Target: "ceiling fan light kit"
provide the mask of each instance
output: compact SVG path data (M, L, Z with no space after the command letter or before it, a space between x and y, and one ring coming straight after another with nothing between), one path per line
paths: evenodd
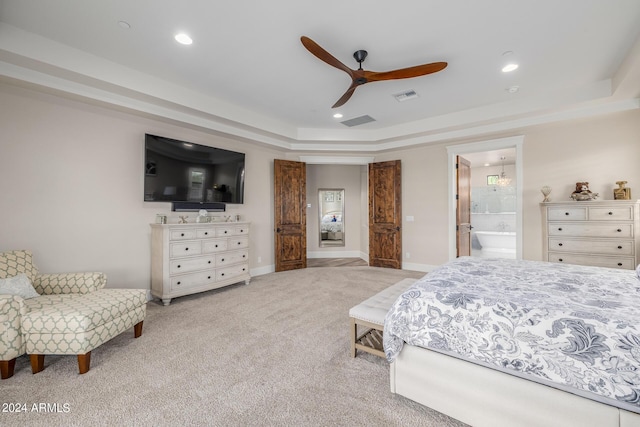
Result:
M304 47L311 53L319 59L328 64L345 72L351 77L352 81L351 85L338 101L331 108L336 108L345 104L351 97L357 87L371 82L378 81L411 78L439 72L449 65L445 62L437 62L384 72L378 72L363 70L362 63L366 58L368 54L366 50L359 50L353 53L353 57L359 63L359 68L355 70L348 67L308 37L302 35L301 40Z

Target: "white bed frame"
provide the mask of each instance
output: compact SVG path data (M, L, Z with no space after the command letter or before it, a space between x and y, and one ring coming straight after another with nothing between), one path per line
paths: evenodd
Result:
M527 380L426 349L405 344L401 352L390 367L390 384L392 392L401 395L475 427L541 427L572 427L640 427L640 415Z

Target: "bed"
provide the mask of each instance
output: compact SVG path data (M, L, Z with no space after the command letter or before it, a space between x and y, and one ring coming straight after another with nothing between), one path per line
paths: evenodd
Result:
M391 391L409 398L474 426L640 426L640 279L635 271L516 260L461 257L438 268L416 282L396 300L385 318L383 342L386 356L390 363Z
M321 219L320 225L321 229L322 240L341 240L343 237L343 229L342 214L341 210L336 212L330 212L324 215Z

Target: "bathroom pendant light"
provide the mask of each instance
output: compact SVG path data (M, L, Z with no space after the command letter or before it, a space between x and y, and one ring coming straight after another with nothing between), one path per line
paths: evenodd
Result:
M497 181L497 185L502 187L510 185L511 181L511 179L506 177L506 175L504 171L504 160L507 158L503 156L501 157L502 163L502 171Z

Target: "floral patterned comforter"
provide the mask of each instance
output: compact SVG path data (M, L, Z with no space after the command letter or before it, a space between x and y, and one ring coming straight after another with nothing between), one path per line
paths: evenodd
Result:
M420 279L399 297L386 316L383 340L387 361L392 362L401 350L404 343L427 348L549 385L609 404L640 413L640 280L634 271L530 261L462 257L440 267Z

